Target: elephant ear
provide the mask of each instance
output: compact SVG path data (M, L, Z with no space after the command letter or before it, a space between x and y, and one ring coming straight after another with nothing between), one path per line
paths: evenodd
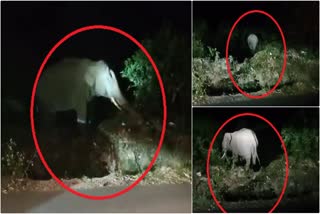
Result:
M91 87L93 87L93 86L95 82L96 77L94 76L96 76L94 70L90 69L85 73L85 74L84 78L86 83Z
M231 133L228 133L228 147L232 146L231 145L232 139L232 137Z
M95 85L98 78L101 79L101 77L99 76L105 69L106 65L103 60L101 60L99 61L90 63L86 72L84 78L86 82L90 87L94 87L94 83Z

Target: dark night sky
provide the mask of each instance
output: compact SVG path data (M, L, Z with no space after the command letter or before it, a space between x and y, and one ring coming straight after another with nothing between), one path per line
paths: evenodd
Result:
M258 114L264 117L270 121L276 128L280 129L286 124L290 124L293 120L297 120L297 121L301 120L301 123L293 124L296 126L302 125L306 125L302 120L311 120L313 118L319 118L319 110L316 108L305 108L307 109L299 108L235 108L231 108L193 108L193 115L195 121L198 118L203 119L211 121L215 123L221 124L231 117L237 114L242 113L248 112ZM236 119L232 122L234 126L237 126L237 120L240 124L242 119L249 121L260 121L260 119L253 117L241 117ZM248 123L253 129L257 124L252 124ZM314 127L316 125L310 122L307 124Z
M209 27L209 34L206 42L210 45L214 42L209 40L220 33L221 35L221 29L226 30L225 40L220 48L224 49L228 34L233 24L241 15L250 10L262 10L268 13L276 19L282 29L287 41L287 45L290 49L290 45L300 43L318 51L319 41L319 2L315 1L311 2L302 1L298 2L279 1L269 2L260 1L224 2L209 2L195 2L193 5L193 13L194 21L205 20ZM276 32L280 36L276 27L272 21L268 17L261 14L250 14L242 19L237 26L236 29L240 26L254 28L258 31Z
M170 23L178 31L186 35L190 35L191 6L190 2L38 2L1 2L2 26L2 85L4 85L3 95L22 95L19 91L22 87L26 87L31 95L31 86L42 61L47 53L57 41L72 31L78 28L89 25L98 24L113 26L125 31L141 42L144 38L149 38L159 31L160 27L165 23ZM68 57L85 57L93 59L104 59L117 73L122 68L124 60L133 54L134 51L138 49L133 43L126 38L113 32L94 30L96 31L85 32L77 35L66 42L54 54L51 62L57 59Z
M229 22L233 24L241 15L250 10L262 10L268 13L274 17L283 29L285 32L288 28L292 29L294 27L296 31L303 30L306 26L313 25L313 29L319 29L319 2L313 1L306 2L306 1L291 2L285 1L267 2L261 1L225 2L212 2L207 1L203 2L195 2L193 5L193 14L194 20L202 19L206 20L210 24L210 28L214 29L216 27L222 22ZM253 15L253 14L246 17L252 16L245 21L262 26L262 22L270 22L269 18L263 15Z

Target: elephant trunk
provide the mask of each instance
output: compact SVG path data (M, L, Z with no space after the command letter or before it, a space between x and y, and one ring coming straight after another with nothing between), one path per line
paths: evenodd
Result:
M122 111L122 107L121 106L114 97L111 97L111 102L121 111Z
M222 157L220 158L223 159L224 159L226 155L226 152L224 152Z
M129 105L127 101L122 94L119 88L117 95L116 93L116 96L111 96L110 99L113 104L121 111L124 109L128 109L129 108L128 104Z

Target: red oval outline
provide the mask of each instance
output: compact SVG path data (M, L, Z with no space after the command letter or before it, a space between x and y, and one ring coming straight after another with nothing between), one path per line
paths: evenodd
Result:
M150 55L146 49L134 38L129 34L117 28L109 26L101 25L93 25L89 26L83 27L73 31L59 40L49 52L42 63L40 68L37 74L33 87L31 99L30 110L30 115L32 134L36 149L39 155L40 159L49 173L63 188L76 195L88 199L97 200L101 200L113 198L121 195L131 190L145 177L152 167L156 160L159 154L164 138L166 130L167 113L166 98L165 91L161 77L157 67L155 63ZM63 183L52 171L45 160L40 150L36 135L34 124L34 116L33 112L34 106L34 101L37 85L41 74L43 70L45 65L51 56L58 47L68 39L77 34L82 32L96 29L100 29L107 30L115 32L124 36L130 40L134 43L141 49L148 59L156 73L160 87L161 92L162 96L163 108L163 119L162 130L158 146L153 158L147 168L141 176L134 182L131 185L120 191L109 195L102 196L98 196L88 195L77 191L72 189Z
M280 26L276 20L269 14L268 13L261 10L252 10L245 13L239 17L232 27L229 33L226 46L226 64L228 73L231 80L233 84L237 89L240 93L249 98L254 99L260 99L266 97L272 93L278 86L282 80L283 77L286 69L287 57L287 50L286 41L282 30ZM232 74L228 58L229 56L229 52L228 54L229 49L229 45L232 33L237 24L239 23L242 18L253 13L259 13L265 15L271 19L274 22L278 29L282 38L282 41L284 49L284 56L282 70L280 74L279 78L275 85L267 92L261 95L255 96L256 95L251 95L242 90L235 81Z
M217 199L213 191L213 189L210 180L210 158L213 145L218 135L224 127L227 124L231 121L239 117L247 116L251 116L256 117L264 121L271 126L278 136L281 142L284 152L284 154L286 162L286 171L284 183L282 190L278 199L274 205L269 212L271 214L281 201L286 189L288 180L289 172L289 163L288 156L285 144L279 132L278 131L271 122L262 116L254 113L240 113L230 118L226 121L223 124L218 130L214 136L210 144L210 146L208 152L206 168L207 176L207 181L209 188L211 194L215 202L219 208L222 212L226 213L226 211L221 205Z

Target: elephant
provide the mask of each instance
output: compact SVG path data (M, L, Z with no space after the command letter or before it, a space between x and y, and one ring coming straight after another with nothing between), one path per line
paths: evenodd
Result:
M221 158L222 160L226 155L227 151L231 151L232 153L233 160L232 164L232 168L234 168L235 162L238 158L239 155L241 159L245 159L246 161L245 169L248 170L250 166L251 160L252 157L252 162L254 166L256 163L256 158L258 161L260 166L260 161L257 153L258 141L258 140L255 133L251 129L243 128L239 130L231 133L225 133L224 136L222 143L223 155Z
M247 38L247 42L250 50L251 50L252 53L254 53L257 47L259 41L257 36L254 34L250 34Z
M87 104L93 97L98 96L109 98L114 105L120 110L129 109L127 100L123 95L121 91L116 77L114 73L103 60L98 61L94 61L87 59L69 58L71 59L65 59L46 68L41 76L37 86L36 95L39 104L45 115L62 111L75 110L77 114L77 122L89 124L90 120L88 113Z

